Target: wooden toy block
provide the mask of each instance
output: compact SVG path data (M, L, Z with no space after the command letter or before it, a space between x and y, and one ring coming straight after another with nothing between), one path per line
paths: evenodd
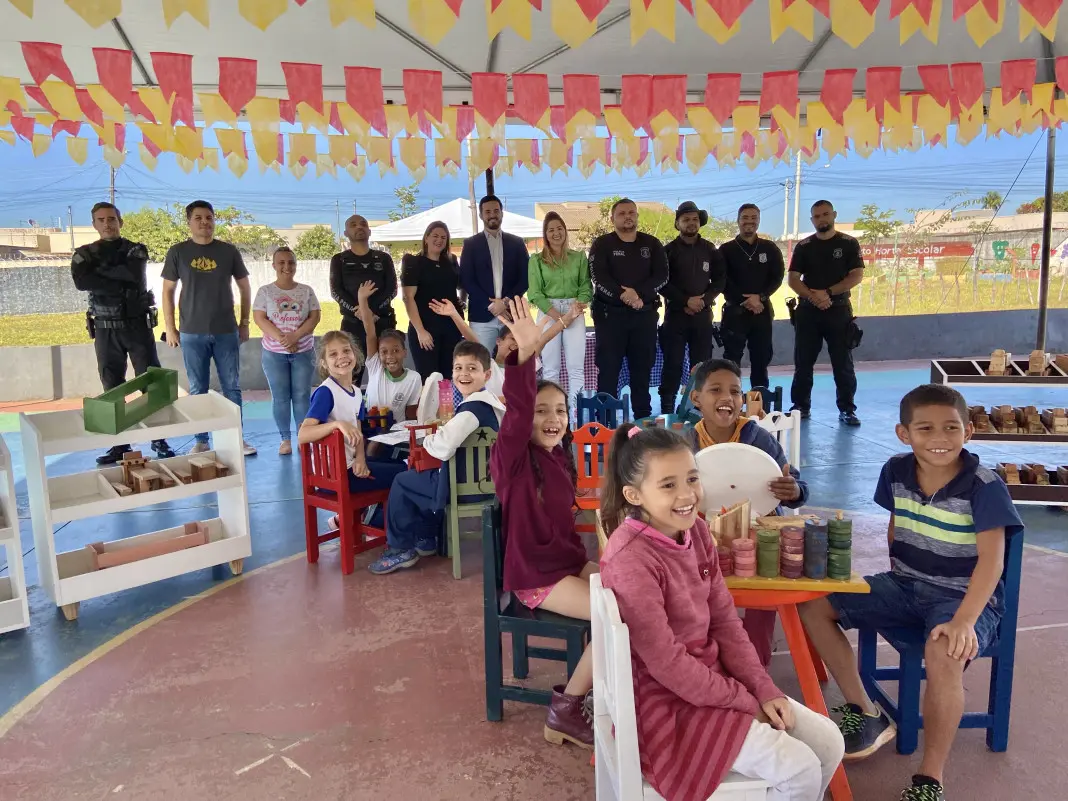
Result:
M1021 484L1018 466L1010 463L1000 463L997 467L996 471L1006 484L1013 485Z
M977 433L995 433L995 429L988 415L984 413L982 414L977 414L972 420L974 428Z
M969 418L974 420L975 417L979 415L986 415L987 411L985 407L981 405L973 405L968 407Z
M190 469L186 467L175 466L170 468L171 471L182 484L191 484L193 481L192 475Z
M995 425L1000 427L1008 419L1015 421L1015 413L1012 407L1008 405L997 406L992 407L990 415L993 420Z
M1059 466L1056 473L1057 477L1057 483L1063 486L1068 485L1068 464L1063 466Z
M992 352L986 375L997 376L1002 376L1006 374L1008 369L1011 358L1011 354L1002 349L997 349Z
M188 523L181 529L174 529L107 543L98 542L87 546L96 569L103 569L179 551L205 544L208 540L208 529L203 523Z
M209 457L192 457L188 462L193 482L207 481L216 478L216 463L214 459Z
M133 494L133 489L129 486L123 483L117 482L109 482L114 490L117 492L120 497L125 497Z
M1033 350L1030 355L1027 374L1033 376L1041 376L1045 374L1048 363L1047 354L1041 350Z
M215 463L216 473L216 477L219 478L227 477L230 473L230 468L223 463L218 461Z
M1068 354L1058 354L1053 357L1053 363L1060 369L1066 373L1068 373Z
M1068 411L1064 408L1045 409L1041 414L1041 421L1052 434L1068 434Z
M1037 485L1046 486L1050 485L1048 472L1044 466L1039 464L1029 464L1025 466L1024 476L1026 483Z
M751 390L746 396L745 413L750 417L755 417L762 418L766 415L763 406L762 396L759 391Z
M86 432L116 434L130 428L161 409L174 403L178 396L178 373L174 370L150 367L148 371L94 398L84 398L82 416ZM129 402L125 398L137 392L142 392L140 396Z
M1045 435L1049 433L1041 420L1040 416L1037 412L1027 414L1026 427L1026 433L1030 435Z
M176 486L176 480L164 472L158 472L159 479L161 488L171 488Z
M718 515L709 519L708 523L710 531L719 545L729 545L733 540L748 537L749 533L751 517L751 509L749 501L741 501L730 508L724 510Z
M160 488L160 474L154 470L147 468L140 468L131 471L131 477L134 483L133 490L136 493L143 493L153 491Z
M130 451L123 456L119 463L123 473L123 482L128 486L133 487L133 481L131 475L133 470L142 468L146 465L148 460L138 451Z

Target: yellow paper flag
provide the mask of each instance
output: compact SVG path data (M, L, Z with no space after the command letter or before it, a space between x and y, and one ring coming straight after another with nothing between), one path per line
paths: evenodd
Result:
M175 159L176 163L185 174L190 174L196 165L196 161L176 154Z
M841 39L855 49L874 32L875 22L875 15L868 12L864 5L858 0L830 0L830 18L832 31Z
M174 138L175 152L192 161L196 161L203 153L203 128L192 128L182 125L174 127Z
M179 16L186 12L206 28L210 25L208 5L208 0L162 0L165 24L169 28Z
M349 135L332 135L328 137L328 150L331 161L337 165L346 167L354 162L356 155L356 137Z
M202 172L209 168L219 173L219 152L217 148L204 148L201 156L197 161L198 171Z
M370 122L366 120L347 104L348 103L335 103L339 117L348 134L355 136L359 144L366 150L366 141L370 136L371 129Z
M51 136L47 134L42 134L34 133L31 143L31 149L34 157L39 157L48 151L53 141Z
M66 141L67 152L70 158L78 165L83 165L87 159L87 152L88 140L81 137L68 137Z
M397 137L403 132L413 136L419 134L418 122L412 118L406 105L402 104L385 105L384 110L387 126L387 137L391 139Z
M336 179L337 175L336 165L328 154L318 154L315 162L316 166L316 177L321 177L326 174Z
M487 18L488 36L491 40L506 28L511 28L520 36L529 41L531 37L531 6L528 0L499 0L499 5L494 9L494 0L485 0Z
M426 159L426 140L421 137L404 137L399 140L399 158L413 176L421 169L425 175Z
M324 103L324 113L321 114L305 102L298 102L296 109L297 118L305 132L310 129L315 130L325 135L329 135L329 127L330 103Z
M727 27L718 15L706 1L698 0L693 6L695 20L699 28L708 35L714 38L718 43L722 44L737 34L740 29L740 16L731 27Z
M566 44L572 48L577 48L593 35L597 28L597 19L589 20L575 0L551 0L551 23L554 33Z
M1007 103L1003 103L1001 87L993 87L991 91L987 114L987 138L999 135L1003 130L1015 136L1022 116L1022 106L1019 94Z
M804 0L795 0L786 8L786 0L769 0L771 36L772 42L776 42L787 29L793 29L810 41L813 37L813 7Z
M1056 32L1058 26L1059 8L1054 12L1048 24L1044 27L1020 4L1019 11L1019 30L1020 42L1024 41L1033 30L1038 29L1043 36L1052 42L1055 38Z
M462 150L461 143L455 139L444 138L434 140L435 162L441 176L457 174L462 162Z
M197 92L197 94L203 113L205 126L209 127L220 121L236 127L238 119L237 113L231 107L218 93Z
M925 23L920 13L914 5L908 5L902 11L899 18L900 32L900 43L904 44L914 33L921 32L932 43L937 44L939 35L939 24L942 14L942 0L931 0L930 22Z
M718 145L722 137L722 129L719 123L705 106L701 104L688 107L687 115L690 126L703 137L710 151Z
M234 175L239 178L243 176L247 170L248 166L248 159L236 153L232 153L227 158L227 166Z
M238 10L242 17L255 26L264 31L282 14L287 10L288 0L238 0Z
M984 121L983 108L983 102L980 98L971 109L961 108L958 119L956 141L963 145L968 143L977 137L982 130Z
M649 31L654 30L670 41L675 42L675 12L676 0L630 0L631 38L632 47Z
M413 29L419 37L428 41L433 45L437 45L452 28L456 24L458 17L449 7L444 0L408 0L408 18Z
M354 180L359 181L365 176L366 170L366 160L359 160L358 162L351 164L346 167L346 171Z
M253 131L268 131L277 132L279 128L279 99L257 96L247 103L245 110L248 121Z
M753 104L740 105L735 108L732 114L733 127L737 139L743 133L750 133L755 136L759 128L760 115L758 104L752 103Z
M122 9L122 0L65 0L66 4L87 23L94 28L98 28L109 21L118 17Z
M151 171L155 171L158 165L158 157L151 152L142 141L142 143L138 143L138 150L141 162Z
M970 9L965 14L966 27L971 37L977 46L981 47L1003 28L1005 13L1005 0L998 0L998 8L996 17L992 18L988 13L984 3L978 2Z
M119 102L102 86L98 84L90 84L85 87L89 93L90 97L101 109L104 119L117 122L121 122L125 120L125 109L123 104ZM169 118L165 121L170 122Z
M393 168L392 145L392 140L387 138L379 137L371 137L368 142L368 145L366 149L368 161L379 166L380 173L384 165L387 169Z
M84 115L77 101L74 88L62 81L56 80L46 80L41 86L42 91L49 102L61 119L72 120L82 120Z
M567 175L569 167L568 163L569 149L566 143L558 139L550 139L544 141L548 144L548 148L545 154L546 160L550 168L550 175L560 171Z
M16 135L13 131L0 129L0 140L12 146L14 146L16 142Z
M144 87L136 89L138 96L155 118L158 123L169 125L171 121L172 104L167 102L162 93L159 87ZM115 121L121 121L122 117Z
M32 19L33 15L33 0L9 0L13 6L27 17Z
M20 107L24 109L28 107L28 102L26 96L21 87L20 81L18 77L6 77L0 76L0 109L5 108L9 101L14 100Z
M703 138L700 134L689 134L685 136L685 155L688 166L694 174L698 173L703 166L709 155L709 149Z
M299 162L291 162L289 165L290 172L300 181L307 173L307 168L306 164L302 164Z
M105 145L103 149L103 156L105 161L113 168L118 169L123 165L126 159L126 154L122 151L117 150L116 148L110 145Z
M171 152L175 150L174 131L170 126L149 123L139 120L136 124L142 134L143 138L147 139L153 143L156 147L165 152ZM109 124L107 127L112 128Z
M278 133L268 130L252 130L253 145L258 159L261 165L268 166L277 162L279 156L278 151Z
M936 136L941 136L943 141L948 141L947 130L951 120L951 109L947 106L942 106L936 102L934 98L928 95L922 95L919 99L916 117L916 123L927 139L932 139ZM909 135L901 147L907 146L912 141L912 131L910 125ZM891 106L887 103L886 108L887 113L891 110Z
M367 28L374 28L376 24L374 0L329 0L329 13L331 26L337 27L349 19L355 19ZM336 171L332 174L336 177Z
M291 167L302 158L306 159L307 161L314 162L317 156L317 140L315 134L299 133L292 133L288 135L289 143L289 151L287 160L287 164Z

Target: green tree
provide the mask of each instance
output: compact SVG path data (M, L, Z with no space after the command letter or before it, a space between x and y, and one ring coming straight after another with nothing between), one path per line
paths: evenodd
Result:
M638 207L638 230L656 237L664 243L678 236L674 225L674 213L665 207L661 210L657 210ZM597 237L615 230L611 219L611 208L621 197L613 196L600 200L597 218L581 226L579 238L588 245Z
M715 217L710 216L708 222L700 231L700 235L705 239L718 245L733 239L738 233L738 227L736 221L727 218Z
M301 234L294 248L294 253L298 259L329 259L338 251L340 244L330 227L323 225L318 225Z
M860 234L859 239L866 244L874 244L880 240L893 235L898 229L900 224L895 218L896 210L880 210L876 204L866 204L861 207L859 216L853 226Z
M989 210L998 210L1004 202L1003 196L998 191L990 190L979 201L980 208Z
M1019 206L1016 211L1017 214L1038 213L1044 211L1044 197L1039 196L1032 201ZM1053 194L1053 212L1064 212L1068 211L1068 191Z
M146 208L124 215L123 236L127 239L145 244L153 261L162 261L170 247L189 238L184 205L174 202L170 207ZM253 216L232 206L215 209L215 238L234 244L243 254L255 259L264 259L277 247L286 242L273 228L255 223Z
M388 219L392 222L411 216L418 211L418 201L419 187L416 182L404 187L398 187L394 189L394 194L397 200L397 207L388 213Z

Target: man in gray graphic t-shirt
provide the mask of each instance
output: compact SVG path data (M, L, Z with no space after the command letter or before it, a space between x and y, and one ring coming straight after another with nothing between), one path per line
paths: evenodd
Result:
M240 407L242 399L239 383L240 343L248 340L251 297L249 275L239 251L231 244L214 239L214 212L210 203L198 199L185 207L191 238L171 247L165 257L163 272L163 305L167 344L173 348L181 346L191 394L206 394L209 388L210 363L214 359L223 394ZM240 293L241 321L235 320L232 281L236 281ZM209 450L208 433L200 433L193 451L198 452ZM175 323L175 297L177 284L181 283L179 324ZM246 455L255 454L255 449L246 442L243 447Z

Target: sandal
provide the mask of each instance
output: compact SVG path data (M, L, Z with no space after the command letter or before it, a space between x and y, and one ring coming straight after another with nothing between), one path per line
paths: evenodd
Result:
M282 440L280 446L278 450L278 455L285 456L292 454L292 449L290 440Z

